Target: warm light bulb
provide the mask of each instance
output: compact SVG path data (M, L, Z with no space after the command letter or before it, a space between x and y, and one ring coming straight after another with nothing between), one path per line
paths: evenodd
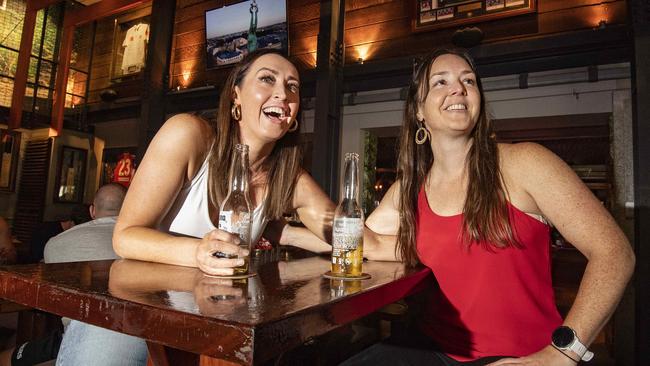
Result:
M184 86L187 86L188 83L191 75L191 72L189 70L185 70L184 72L183 70L182 77Z

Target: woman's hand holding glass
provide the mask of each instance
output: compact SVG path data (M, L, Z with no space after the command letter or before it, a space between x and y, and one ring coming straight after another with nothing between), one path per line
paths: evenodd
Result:
M240 239L237 235L229 233L222 230L216 229L207 233L203 238L197 248L196 253L196 258L198 266L204 273L217 276L230 276L234 274L234 267L244 265L244 257L248 256L249 251L238 246Z

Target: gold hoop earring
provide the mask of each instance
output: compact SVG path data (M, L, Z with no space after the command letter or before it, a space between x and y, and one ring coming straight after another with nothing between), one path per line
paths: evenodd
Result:
M424 127L419 127L416 132L415 135L415 140L416 144L420 145L424 144L429 137L429 133L427 129Z
M297 119L293 119L293 122L291 126L288 130L288 132L294 132L298 129L299 125Z
M234 120L239 121L241 120L241 105L239 104L233 104L233 106L231 108L231 115Z

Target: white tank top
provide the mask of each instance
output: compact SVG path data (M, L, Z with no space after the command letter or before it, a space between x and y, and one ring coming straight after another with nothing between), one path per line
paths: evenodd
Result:
M190 236L198 238L202 238L207 232L216 229L209 216L208 179L209 176L208 159L206 158L198 172L189 184L181 189L175 201L168 212L159 225L159 229L163 231ZM263 208L264 204L261 204L253 210L252 218L251 237L253 245L259 240L264 230L268 220L263 217Z

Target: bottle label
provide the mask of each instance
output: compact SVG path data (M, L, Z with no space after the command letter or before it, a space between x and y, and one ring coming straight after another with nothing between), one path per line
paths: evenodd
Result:
M229 233L238 234L243 243L248 243L249 239L250 231L250 213L240 213L237 216L233 215L233 211L221 211L219 214L219 221L218 228Z
M337 250L342 250L347 251L352 250L356 250L363 236L364 224L362 218L335 218L333 225L333 248Z

